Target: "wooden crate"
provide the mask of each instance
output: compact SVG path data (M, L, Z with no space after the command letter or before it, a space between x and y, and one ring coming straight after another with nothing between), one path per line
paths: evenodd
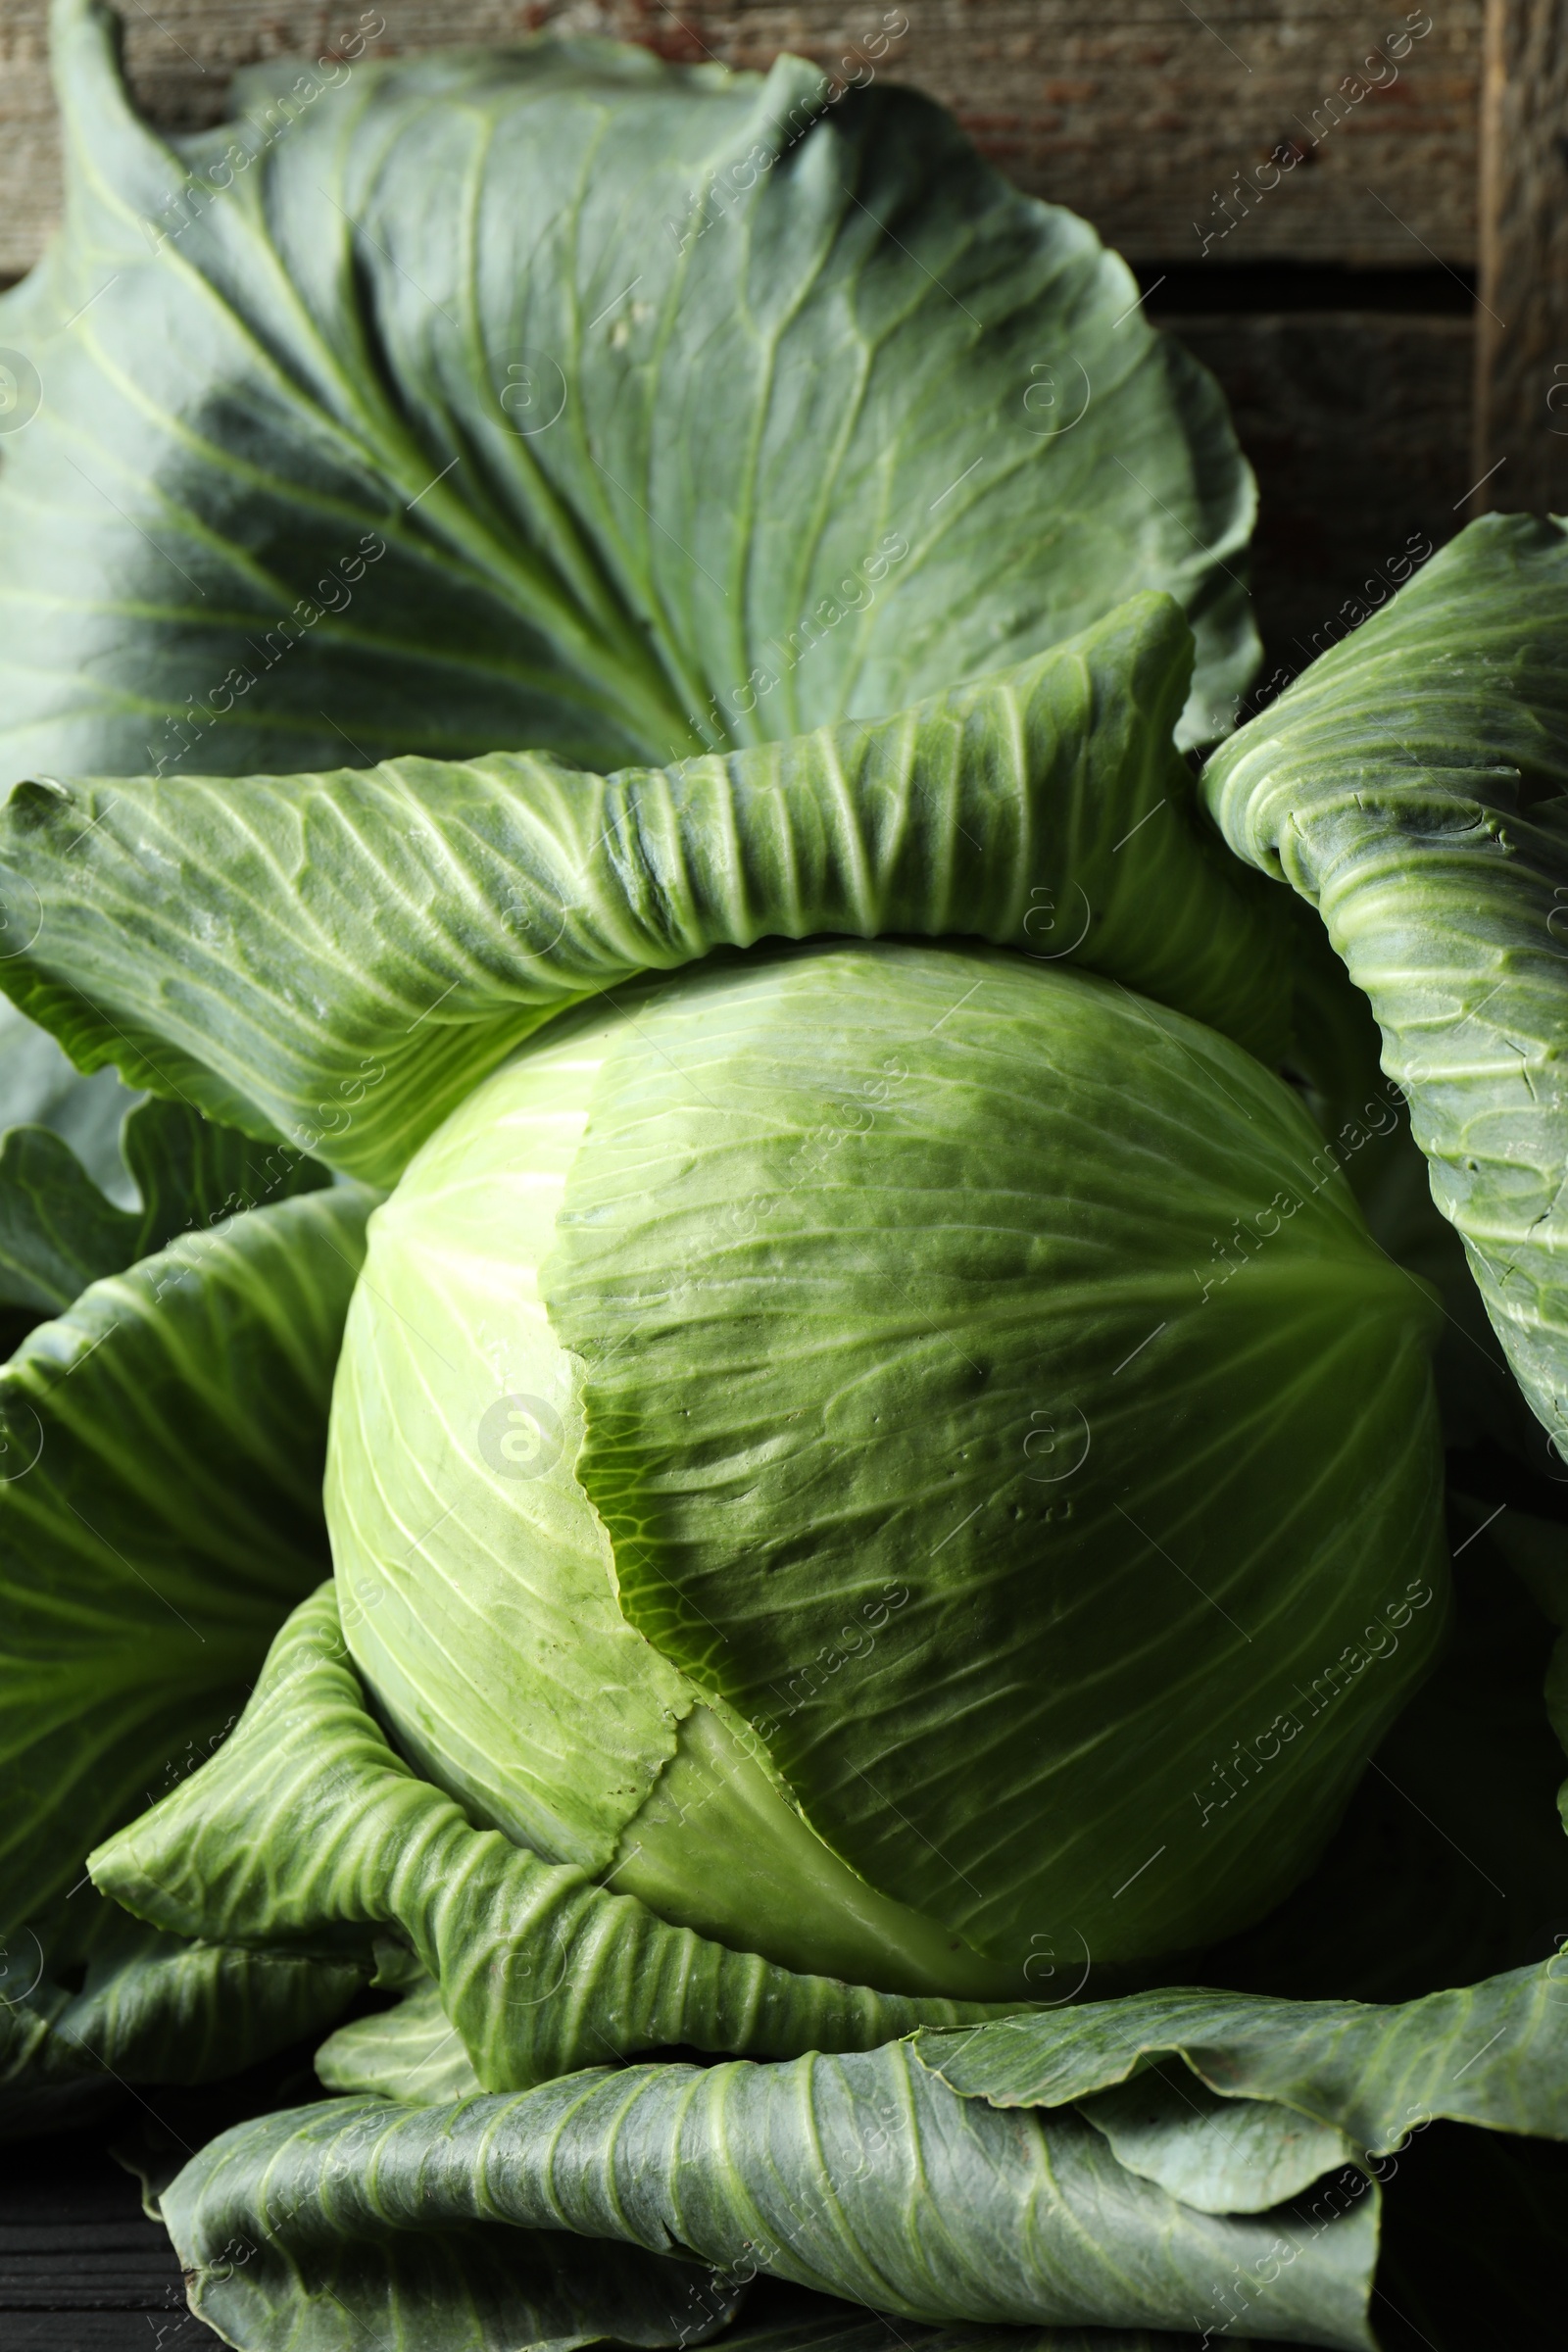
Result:
M849 78L873 71L918 84L951 105L984 151L1023 187L1080 211L1136 265L1158 321L1184 337L1225 384L1263 491L1254 578L1270 658L1292 667L1347 623L1359 583L1415 540L1441 544L1479 505L1568 505L1568 0L379 0L376 56L457 40L499 41L543 28L614 33L673 58L763 67L787 47ZM190 128L220 120L235 67L271 56L324 49L362 19L357 6L279 0L124 0L126 64L137 100L159 127ZM46 0L0 0L0 273L21 273L39 253L58 210L58 153L46 55ZM873 70L864 43L882 31L892 36Z

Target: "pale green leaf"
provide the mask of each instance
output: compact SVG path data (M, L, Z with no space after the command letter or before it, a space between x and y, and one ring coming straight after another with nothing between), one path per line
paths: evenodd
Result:
M229 782L186 777L18 788L0 828L0 901L42 907L35 944L0 967L0 982L86 1066L101 1061L255 1134L281 1135L338 1167L384 1184L489 1069L551 1013L645 969L675 969L721 947L823 933L965 933L1103 972L1265 1053L1284 1041L1288 973L1268 893L1216 847L1195 810L1191 777L1168 738L1188 678L1190 632L1169 600L1145 596L1026 667L953 692L878 725L844 725L779 745L601 779L533 756L497 756L448 767L410 758L373 770Z
M482 2088L459 2032L442 2006L439 1986L420 1975L421 1983L393 2007L339 2027L317 2050L314 2066L324 2087L337 2092L364 2091L413 2104L443 2104L475 2094Z

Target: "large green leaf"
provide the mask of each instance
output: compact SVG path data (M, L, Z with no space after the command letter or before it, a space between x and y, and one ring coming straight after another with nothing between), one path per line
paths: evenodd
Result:
M128 1908L166 1930L226 1943L369 1950L373 1930L390 1926L429 1974L479 2081L492 2090L528 2084L604 2056L673 2045L786 2055L814 2047L862 2048L917 2024L988 2015L969 2003L900 1998L824 1977L803 1976L667 1925L630 1896L610 1893L577 1870L550 1864L494 1831L475 1831L448 1796L411 1774L371 1716L346 1655L334 1591L329 1584L297 1608L275 1642L240 1726L212 1760L91 1857L95 1883ZM381 2061L387 2073L419 2062L407 2046Z
M35 1125L47 1128L66 1143L94 1185L116 1208L131 1209L136 1197L120 1146L122 1123L138 1098L120 1083L112 1070L103 1069L84 1079L48 1033L26 1020L8 1000L0 1000L0 1130ZM38 910L24 899L12 928L0 925L0 963L33 943Z
M1371 2347L1366 2310L1377 2247L1377 2189L1361 2173L1326 2185L1307 2208L1211 2213L1121 2163L1109 2135L1070 2108L1022 2116L954 2092L903 2042L854 2056L808 2056L787 2065L664 2066L572 2076L512 2099L484 2096L447 2107L410 2108L352 2098L265 2118L213 2141L163 2193L162 2211L188 2273L194 2306L240 2345L347 2345L350 2332L286 2333L314 2290L350 2291L350 2321L384 2315L393 2262L424 2232L488 2222L624 2241L658 2252L687 2249L720 2276L690 2275L692 2302L760 2271L912 2321L1182 2328L1238 2320L1250 2331L1331 2346ZM420 2342L469 2345L485 2338L433 2333Z
M1253 489L1212 379L1145 322L1132 273L1073 216L1011 191L929 100L882 84L835 102L817 70L785 56L767 76L663 66L642 49L556 40L251 77L238 123L167 142L130 112L100 0L55 0L52 27L67 156L66 230L41 269L0 306L0 333L42 404L8 443L0 520L6 550L3 781L33 772L245 771L527 746L603 766L790 735L834 718L891 711L954 680L1028 657L1143 587L1170 589L1196 619L1202 659L1188 734L1212 735L1252 669L1256 647L1240 575Z
M772 935L970 932L1053 962L1070 956L1265 1053L1284 1040L1289 979L1268 893L1215 846L1194 809L1192 778L1168 740L1192 659L1187 624L1165 597L1139 597L1064 648L875 726L846 725L774 746L601 779L529 755L442 766L413 758L371 771L226 782L182 777L18 788L0 827L0 904L41 909L33 946L0 967L0 983L85 1066L112 1059L127 1077L262 1136L281 1134L339 1167L385 1184L480 1077L552 1011L645 968L666 969Z
M0 1975L0 2138L59 2126L135 2083L188 2083L238 2072L255 2059L318 2032L338 2014L365 1981L366 1969L356 1962L191 1944L150 1929L88 1892L76 1892L74 1912L91 1909L84 1936L73 1912L64 1909L54 1932L11 1931Z
M244 2352L365 2352L370 2346L408 2346L410 2352L565 2352L597 2344L680 2347L709 2340L734 2316L746 2283L718 2278L659 2245L595 2245L559 2228L517 2231L487 2198L454 2196L440 2180L416 2188L393 2149L386 2192L366 2205L356 2163L385 2158L375 2142L398 2108L342 2102L327 2110L294 2110L223 2135L173 2182L157 2201L182 2260L191 2309ZM214 2178L210 2157L237 2141L230 2159ZM457 2113L477 2120L497 2102L481 2100ZM469 2156L469 2134L460 2128L457 2163Z
M0 1143L0 1303L51 1314L65 1311L91 1283L127 1268L193 1227L212 1230L249 1209L319 1188L329 1181L326 1170L281 1146L267 1147L233 1129L217 1126L186 1103L152 1102L130 1110L122 1130L123 1162L140 1198L137 1209L121 1209L99 1189L66 1142L46 1125L12 1128Z
M358 1187L336 1187L233 1218L224 1229L187 1235L125 1273L94 1284L62 1318L35 1329L0 1376L5 1477L0 1480L0 1757L5 1800L0 1831L0 1927L37 1917L84 1876L87 1847L200 1762L235 1719L278 1623L328 1566L319 1494L330 1384L371 1198Z
M1204 773L1203 795L1234 850L1309 900L1383 1028L1385 1070L1408 1104L1412 1130L1429 1162L1434 1199L1461 1235L1476 1282L1522 1389L1558 1448L1568 1437L1568 1287L1563 1278L1568 1109L1561 1052L1568 985L1568 532L1561 523L1496 515L1471 525L1373 618L1322 659L1214 757Z
M913 2043L921 2062L956 2092L1006 2109L1082 2101L1169 2059L1180 2060L1221 2098L1269 2102L1341 2131L1361 2159L1396 2151L1410 2132L1439 2118L1568 2140L1568 1959L1558 1955L1544 1963L1391 2007L1343 2002L1303 2002L1196 1988L1167 1989L988 2022L961 2033L921 2032Z

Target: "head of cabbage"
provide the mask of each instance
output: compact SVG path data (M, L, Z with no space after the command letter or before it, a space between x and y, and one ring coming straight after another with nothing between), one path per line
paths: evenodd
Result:
M413 1763L481 1822L736 1949L891 1991L1050 1998L1079 1959L1130 1971L1220 1937L1265 1912L1310 1867L1376 1741L1432 1660L1445 1618L1441 1454L1429 1361L1439 1312L1427 1290L1383 1254L1292 1088L1221 1035L1109 981L1001 950L837 941L733 956L608 992L555 1022L479 1086L423 1147L372 1222L333 1396L326 1505L348 1643L384 1718Z

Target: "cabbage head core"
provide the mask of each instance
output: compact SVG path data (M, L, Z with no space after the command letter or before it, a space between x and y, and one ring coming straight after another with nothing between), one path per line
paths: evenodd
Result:
M591 1001L541 1033L446 1121L375 1216L336 1382L326 1497L351 1649L403 1751L481 1821L740 1949L893 1990L1054 1997L1087 1961L1133 1965L1215 1940L1268 1909L1312 1863L1375 1742L1434 1655L1446 1597L1429 1295L1375 1248L1344 1180L1289 1088L1234 1045L1114 984L999 951L840 943L727 959Z

